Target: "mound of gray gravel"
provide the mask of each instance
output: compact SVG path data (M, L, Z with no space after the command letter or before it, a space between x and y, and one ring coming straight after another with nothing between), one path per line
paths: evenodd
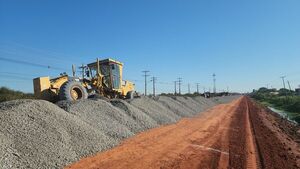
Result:
M87 99L85 100L77 101L70 105L69 112L80 118L94 127L108 135L114 138L118 141L131 136L136 132L142 130L138 123L125 113L112 105L108 102L103 100L93 100Z
M138 108L144 112L149 116L154 119L157 123L161 125L164 124L168 124L173 123L180 119L180 117L169 109L159 102L158 102L151 98L146 97L143 97L135 99L129 101L130 104Z
M197 114L202 111L204 110L201 105L201 104L197 102L193 99L189 97L176 97L176 101L177 100L181 103L187 107L190 107L188 108L192 109L193 113L193 115Z
M138 132L153 128L158 126L158 123L152 118L141 110L135 107L127 102L123 100L116 99L111 101L111 104L118 108L122 110L130 117L135 121L138 123L142 130L137 130L137 132Z
M202 109L205 110L210 108L216 105L217 103L210 99L207 99L203 97L199 96L193 98L196 102L200 104Z
M192 117L195 112L189 107L186 106L177 100L176 97L159 96L158 101L164 105L166 107L176 114L181 117Z
M0 165L2 169L9 168L59 168L84 156L90 154L112 147L108 144L113 141L110 137L101 132L79 118L71 114L66 112L55 105L49 102L41 100L19 100L0 103Z
M110 100L96 98L72 102L61 101L56 105L46 101L40 100L19 100L0 103L0 168L60 168L78 160L83 157L94 154L98 152L106 150L119 144L122 140L142 131L163 125L176 122L183 117L191 117L213 106L217 103L228 102L238 97L206 99L202 97L172 97L161 96L154 98L143 97L125 101L117 99Z

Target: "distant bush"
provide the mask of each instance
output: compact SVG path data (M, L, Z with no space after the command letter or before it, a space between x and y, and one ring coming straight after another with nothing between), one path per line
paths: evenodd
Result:
M289 97L289 104L286 104L286 110L292 112L299 112L300 115L300 97L293 97L291 100Z
M284 110L288 112L288 114L292 115L291 118L299 123L300 123L300 96L298 96L294 95L294 93L285 89L280 89L278 95L272 95L271 92L273 91L269 91L264 88L261 88L261 89L257 91L252 93L251 96L253 98L260 102L265 103L271 104L274 107L279 109Z
M33 99L34 97L34 95L30 93L24 93L20 91L16 91L8 88L6 87L1 87L0 90L0 102L9 101L9 100L24 99Z

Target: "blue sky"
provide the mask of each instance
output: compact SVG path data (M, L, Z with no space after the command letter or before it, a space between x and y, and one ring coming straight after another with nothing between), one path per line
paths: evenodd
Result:
M300 84L300 0L253 0L249 1L239 0L109 0L25 0L0 0L0 85L28 92L33 92L31 78L39 76L57 76L64 69L70 70L72 62L77 65L92 62L98 57L103 58L111 57L124 62L124 79L134 80L139 91L143 91L143 83L142 70L150 70L150 74L158 77L157 92L173 92L173 81L179 77L183 78L183 91L187 91L187 84L191 83L191 90L195 91L195 83L201 83L201 90L212 88L212 74L217 73L217 90L226 90L227 85L231 91L246 92L261 86L281 87L282 83L279 77L283 75L287 75L286 79L290 81L292 88ZM3 60L3 58L28 62L39 65L31 65L14 63ZM48 65L59 69L49 69L42 67Z

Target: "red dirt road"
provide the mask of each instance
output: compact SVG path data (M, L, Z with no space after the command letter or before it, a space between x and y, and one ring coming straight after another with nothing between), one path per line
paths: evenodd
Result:
M200 168L233 168L237 169L248 168L271 168L290 169L297 168L297 158L295 154L288 151L283 139L278 138L277 134L272 131L268 126L264 124L262 113L266 113L246 97L243 97L228 104L219 105L193 118L183 119L177 123L153 129L139 134L125 141L119 146L110 150L97 154L96 156L85 158L65 168L74 169L80 168L91 169L122 169L133 168L137 169L148 168L158 168L162 169L177 168L193 169Z

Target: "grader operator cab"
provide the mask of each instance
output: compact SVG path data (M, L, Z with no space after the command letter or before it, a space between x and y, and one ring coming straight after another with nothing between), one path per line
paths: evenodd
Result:
M129 81L124 81L122 78L123 74L123 63L110 59L101 60L97 59L97 61L80 67L81 71L81 76L76 76L76 71L74 66L72 66L73 76L71 77L65 74L63 74L59 77L51 79L48 77L41 77L33 79L34 87L34 93L36 97L47 100L52 101L63 100L67 100L71 101L88 98L89 96L98 95L103 96L109 98L125 98L132 99L134 94L134 84Z

